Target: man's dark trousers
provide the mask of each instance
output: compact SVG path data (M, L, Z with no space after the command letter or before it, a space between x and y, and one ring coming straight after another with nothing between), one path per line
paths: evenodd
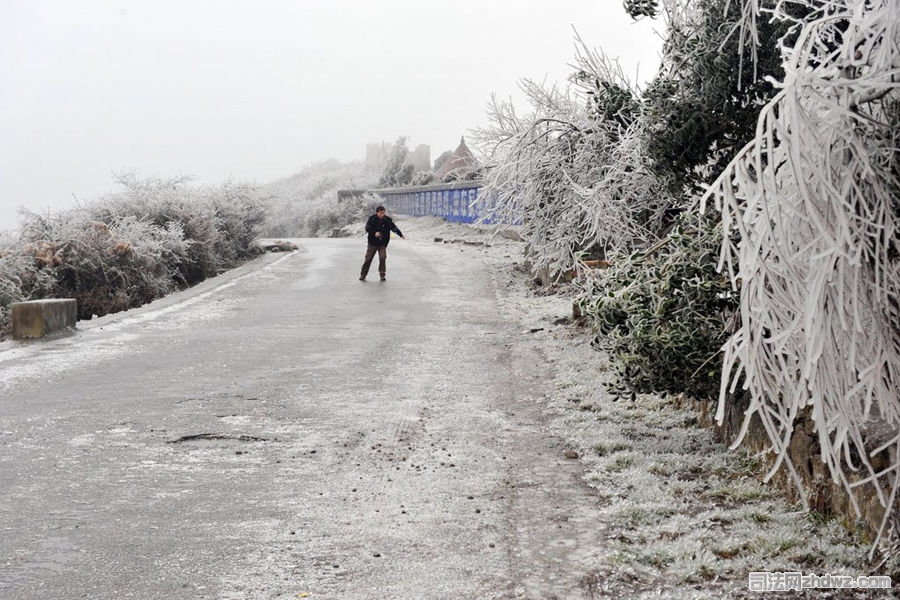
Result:
M386 273L386 246L383 245L379 246L368 244L365 259L361 271L361 278L365 278L367 275L372 261L377 251L379 258L379 264L378 268L380 276L384 277Z

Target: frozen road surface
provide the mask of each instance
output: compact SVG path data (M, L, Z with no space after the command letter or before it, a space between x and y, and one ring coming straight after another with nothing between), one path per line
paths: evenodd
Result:
M367 282L357 281L364 241L301 239L299 252L266 256L185 292L136 310L79 324L77 334L50 341L0 344L0 599L146 598L587 598L603 537L597 518L597 498L580 482L578 461L566 460L562 443L547 432L541 406L549 371L543 357L517 348L523 328L500 313L490 274L477 253L421 240L393 242L389 248L387 282L379 282L375 266Z

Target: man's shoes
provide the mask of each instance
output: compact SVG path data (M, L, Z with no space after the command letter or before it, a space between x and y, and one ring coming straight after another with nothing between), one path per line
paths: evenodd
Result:
M386 281L386 277L385 275L381 275L380 278L381 281Z
M361 281L365 281L366 279L366 277L364 276L360 276L359 279Z

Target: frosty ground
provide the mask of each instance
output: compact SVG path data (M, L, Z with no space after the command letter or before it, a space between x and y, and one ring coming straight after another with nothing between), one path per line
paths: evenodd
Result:
M434 218L398 219L406 234L441 239L451 252L476 253L491 266L501 308L521 323L520 347L542 353L553 366L554 380L544 406L550 432L563 437L584 468L584 478L602 500L602 521L595 525L606 533L605 562L586 575L585 583L592 596L701 598L759 596L748 591L749 571L795 572L859 576L886 574L884 566L868 559L869 547L852 538L836 521L804 512L785 493L762 481L764 470L759 458L742 449L730 450L707 429L698 426L698 407L675 398L639 394L634 401L616 400L603 388L610 375L608 358L591 347L592 331L572 323L572 294L536 287L521 265L523 245L496 234L493 228L452 224ZM864 592L817 590L804 593L790 592L783 597L890 597L890 591Z
M697 424L693 407L651 396L615 403L602 389L609 365L590 346L591 333L571 324L571 298L532 288L521 263L522 244L477 228L424 219L397 218L408 240L391 243L387 282L356 280L365 242L358 225L351 240L299 239L299 252L270 255L137 310L80 323L74 336L28 344L0 343L0 596L22 598L69 597L116 598L482 598L759 597L747 589L748 571L860 575L879 571L866 563L866 547L852 543L836 525L797 513L779 493L762 484L754 457L727 451Z

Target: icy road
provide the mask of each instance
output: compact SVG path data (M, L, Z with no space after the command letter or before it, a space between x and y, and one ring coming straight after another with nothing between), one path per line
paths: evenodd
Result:
M529 333L499 312L492 281L477 252L421 240L390 243L387 282L379 283L375 264L366 283L357 280L365 243L359 239L299 240L300 252L267 255L197 287L136 310L81 323L75 335L42 342L0 344L0 597L5 598L574 598L583 597L603 546L595 496L580 480L578 461L566 459L564 446L547 431L541 405L548 369L544 358L516 343Z

